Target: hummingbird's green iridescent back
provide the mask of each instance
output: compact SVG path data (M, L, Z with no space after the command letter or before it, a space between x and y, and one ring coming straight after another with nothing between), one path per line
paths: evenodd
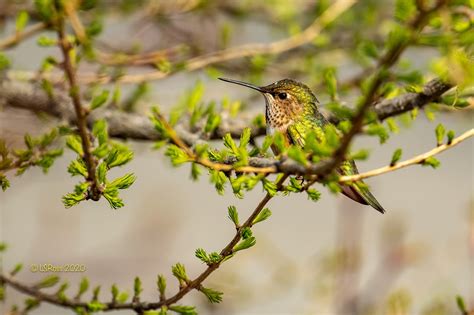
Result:
M321 113L318 108L319 102L308 86L290 79L284 79L266 86L260 87L244 82L228 79L220 78L221 80L245 86L256 90L262 93L265 98L266 106L266 118L267 134L273 134L276 130L286 135L288 144L293 144L304 147L306 138L310 132L314 132L319 142L323 141L325 136L324 127L331 124ZM350 184L342 184L341 189L343 194L356 201L363 204L369 205L383 214L385 211L368 189L366 185L361 181ZM343 161L337 172L343 175L351 175L358 174L357 168L353 160Z

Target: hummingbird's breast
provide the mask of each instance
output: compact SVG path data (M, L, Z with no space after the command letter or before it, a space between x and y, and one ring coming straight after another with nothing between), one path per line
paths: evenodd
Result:
M280 106L273 105L267 98L265 99L266 103L266 131L268 135L272 135L276 131L285 132L288 127L292 121L291 116L285 109Z

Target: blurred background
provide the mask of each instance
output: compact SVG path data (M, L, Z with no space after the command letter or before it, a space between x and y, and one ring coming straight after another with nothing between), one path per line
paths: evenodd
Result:
M414 166L366 180L374 194L388 212L384 215L330 192L321 185L322 199L314 204L303 194L275 198L268 204L273 213L271 219L253 228L258 244L225 262L204 284L225 293L222 304L210 305L202 294L194 291L182 300L183 305L196 305L200 314L458 314L454 296L462 295L468 304L474 303L474 254L473 143L469 140L439 155L441 168ZM195 182L190 179L189 164L174 169L162 152L152 150L152 142L128 141L136 156L120 173L134 171L137 182L122 194L126 207L112 211L104 200L84 202L70 209L64 208L60 197L69 192L76 182L65 170L74 156L67 150L45 176L39 169L31 169L19 177L11 177L11 187L0 195L0 239L10 245L2 260L7 271L20 261L26 268L17 278L30 283L45 275L28 271L30 264L82 264L88 269L83 273L64 273L60 276L69 282L72 293L83 276L87 276L93 285L102 284L102 298L109 299L109 288L113 283L132 294L134 276L140 276L143 282L143 300L157 300L156 277L160 272L168 278L169 295L178 288L172 278L171 265L182 262L192 278L206 267L194 256L195 249L201 247L209 251L220 251L234 235L234 229L227 217L227 206L235 205L243 218L251 212L264 194L259 187L239 200L229 190L222 196L218 195L206 176ZM105 1L97 14L103 16L103 30L97 41L100 48L113 52L150 51L180 46L177 53L191 56L247 43L270 42L289 36L307 26L330 1ZM199 80L204 83L203 101L241 100L245 112L264 113L264 99L254 92L216 80L216 73L232 78L267 84L285 77L292 77L311 85L323 105L331 101L321 82L322 68L331 66L337 69L338 80L343 81L359 73L368 64L356 55L358 44L366 37L382 43L394 11L393 1L368 1L359 2L309 46L269 59L247 58L193 72L182 72L160 80L147 82L146 86L126 85L122 86L122 100L130 100L139 88L146 90L133 104L133 109L146 114L154 103L167 111ZM403 148L403 157L408 158L429 150L436 145L434 129L441 122L458 135L473 126L473 110L436 111L434 119L421 111L415 121L404 125L381 146L377 137L359 136L352 149L369 148L370 159L358 162L360 172L386 165L396 148ZM22 147L25 132L38 136L56 124L56 119L4 106L0 111L0 133L10 147ZM57 47L38 48L36 35L3 52L11 59L11 69L35 71L47 55L59 56ZM401 60L400 71L406 66L430 77L433 61L441 55L437 48L419 45L408 49ZM30 2L1 0L0 5L2 19L1 38L15 31L14 12L31 7ZM13 304L22 304L24 296L8 288L5 303L0 306L1 314L6 314ZM67 314L71 311L44 304L32 314ZM357 91L349 89L339 97L351 107L357 96ZM95 71L96 65L82 63L80 71ZM128 72L154 71L146 66Z

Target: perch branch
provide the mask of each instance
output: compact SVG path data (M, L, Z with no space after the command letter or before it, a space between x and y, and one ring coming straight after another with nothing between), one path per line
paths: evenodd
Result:
M405 161L399 162L392 166L386 166L362 173L354 175L344 176L339 177L339 182L351 182L361 180L363 179L380 175L390 172L395 171L408 166L423 163L427 159L451 148L473 136L474 136L474 128L465 132L460 136L455 138L449 143L444 144L437 147L429 151L414 157Z

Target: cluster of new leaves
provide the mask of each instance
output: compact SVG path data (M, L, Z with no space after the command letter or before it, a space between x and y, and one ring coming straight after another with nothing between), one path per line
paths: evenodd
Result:
M16 176L23 174L28 168L35 166L41 167L41 168L45 174L55 161L55 159L62 155L63 151L61 148L55 148L51 145L58 139L59 135L58 128L54 128L50 132L38 137L33 137L27 133L24 137L25 148L21 149L9 149L3 139L0 139L0 186L4 192L10 185L9 181L5 174L7 171L16 170Z
M99 120L93 125L92 134L97 142L92 153L97 160L96 177L98 181L100 190L112 208L116 209L124 206L122 199L119 196L119 190L129 188L135 180L135 177L131 172L112 180L107 179L107 174L110 169L121 166L129 162L133 157L133 152L126 145L119 142L110 140L107 131L107 125L105 120ZM87 179L89 178L87 168L83 156L83 150L80 137L74 134L68 136L66 140L66 145L77 154L77 158L71 162L67 169L71 176L80 176L86 179L75 186L74 192L67 194L63 197L63 202L66 207L70 207L75 205L80 202L89 198L89 189L91 184Z

